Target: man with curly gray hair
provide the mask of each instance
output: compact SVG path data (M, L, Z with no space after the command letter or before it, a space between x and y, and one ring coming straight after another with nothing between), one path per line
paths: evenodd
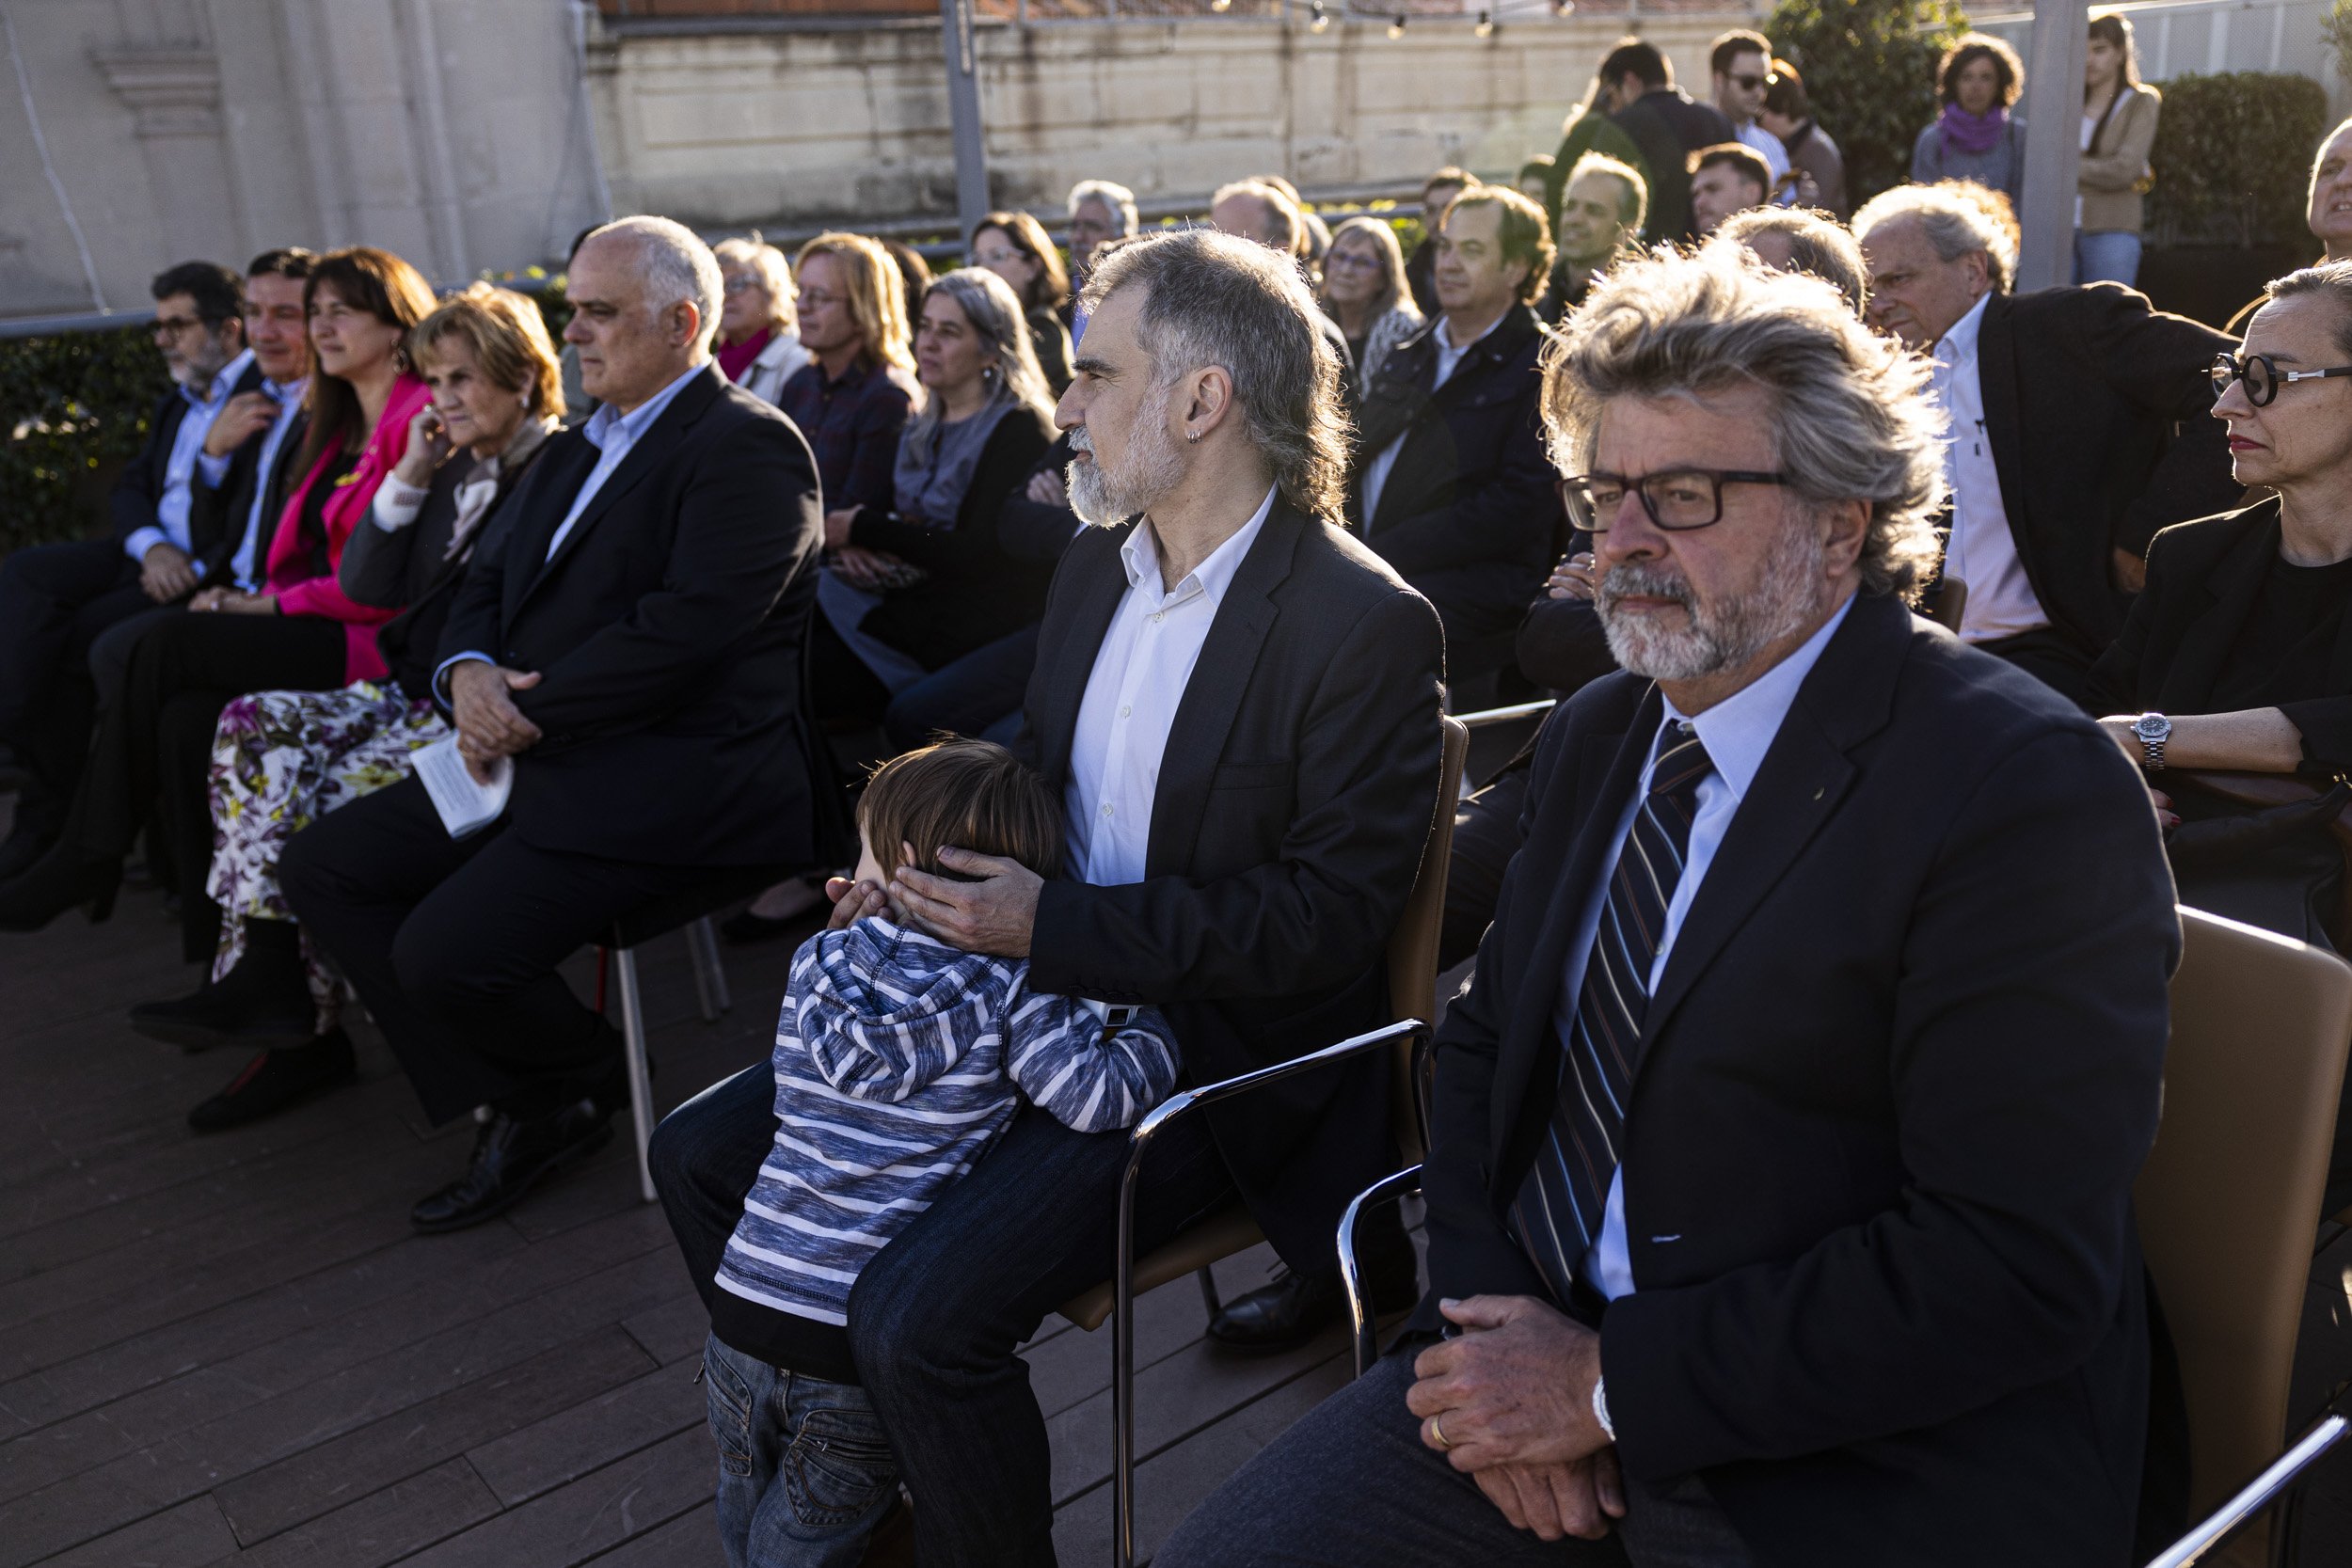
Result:
M1936 456L1915 359L1866 330L1832 287L1716 249L1621 264L1596 290L1548 362L1547 418L1571 510L1596 537L1600 612L1622 664L1559 707L1536 743L1519 849L1468 987L1439 1026L1425 1165L1430 1292L1389 1356L1262 1451L1156 1554L1163 1568L1223 1563L1743 1566L1762 1562L2123 1562L2132 1546L2148 1402L2148 1330L2129 1193L2154 1134L2177 923L2148 791L2096 725L2029 676L1911 615L1904 602L1928 562Z

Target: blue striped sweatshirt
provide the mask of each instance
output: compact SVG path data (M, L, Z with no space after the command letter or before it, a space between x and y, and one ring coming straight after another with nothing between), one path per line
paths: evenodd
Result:
M1088 1133L1130 1127L1171 1090L1178 1071L1178 1047L1166 1019L1148 1007L1114 1030L1089 1001L1030 990L1027 963L963 952L877 916L811 938L795 955L772 1054L777 1134L718 1268L713 1332L738 1351L816 1377L855 1382L843 1330L850 1291L866 1261L977 1162L1026 1098L1068 1126Z

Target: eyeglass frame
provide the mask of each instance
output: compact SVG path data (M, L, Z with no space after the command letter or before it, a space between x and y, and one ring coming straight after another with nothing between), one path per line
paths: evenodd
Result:
M1610 524L1601 521L1599 507L1591 507L1592 522L1579 520L1576 504L1570 500L1571 487L1602 478L1622 483L1627 492L1638 496L1650 524L1664 532L1689 532L1717 525L1723 517L1723 490L1725 483L1755 483L1786 486L1793 483L1787 471L1723 470L1693 467L1677 467L1638 476L1600 472L1561 476L1555 483L1555 491L1569 521L1581 531L1597 535L1609 531ZM1677 476L1701 477L1709 481L1714 500L1713 513L1706 522L1670 525L1663 522L1645 486L1657 479Z
M2233 381L2244 388L2249 404L2257 409L2271 405L2281 387L2294 382L2352 376L2352 365L2300 371L2281 371L2271 355L2217 355L2208 369L2217 400L2225 393ZM2246 374L2249 365L2259 361L2272 378L2268 394L2257 397L2252 380Z

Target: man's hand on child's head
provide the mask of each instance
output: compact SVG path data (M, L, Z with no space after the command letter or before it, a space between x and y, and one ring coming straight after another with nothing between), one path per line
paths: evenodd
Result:
M1027 958L1043 879L1016 861L943 846L937 856L943 867L977 880L963 881L914 870L912 847L903 848L904 859L892 879L892 898L910 922L935 938L963 950L1007 958Z
M851 881L848 879L836 877L827 879L824 892L834 902L828 923L828 929L843 929L861 918L888 912L889 899L881 886L871 881Z

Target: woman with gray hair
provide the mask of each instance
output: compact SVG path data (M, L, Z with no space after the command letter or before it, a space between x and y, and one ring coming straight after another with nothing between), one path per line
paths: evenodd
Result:
M775 404L785 383L812 358L800 342L794 308L795 292L787 259L779 248L764 243L755 230L749 238L724 239L711 248L721 269L723 294L718 334L713 345L714 356L726 378L764 400Z
M1360 216L1345 220L1334 230L1323 265L1321 302L1345 336L1357 373L1359 395L1373 385L1382 363L1393 348L1422 327L1424 320L1406 285L1402 249L1391 227L1375 217Z
M820 635L817 666L819 708L843 716L877 716L889 698L941 666L1039 619L1052 567L1009 554L997 540L998 513L1053 442L1052 404L1021 302L1002 277L979 266L941 275L927 289L915 334L916 372L928 393L925 407L899 437L892 508L850 507L827 515L826 545L867 551L886 562L880 588L869 592L827 570L820 581L819 601L831 638Z

